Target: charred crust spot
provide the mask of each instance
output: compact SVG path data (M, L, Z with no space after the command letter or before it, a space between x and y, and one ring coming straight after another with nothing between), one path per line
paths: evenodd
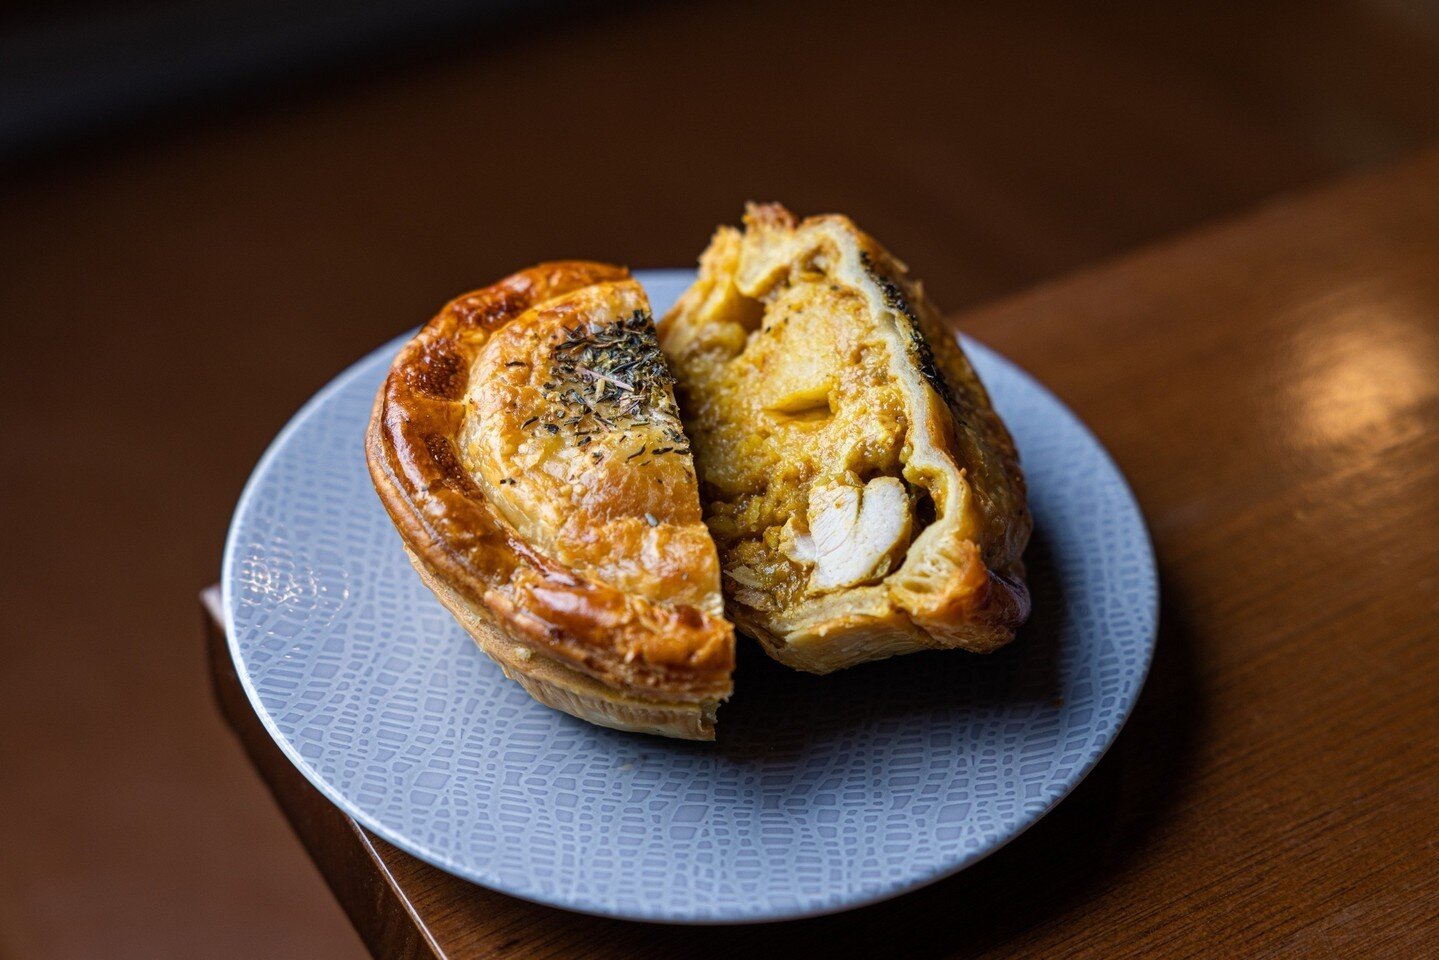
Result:
M425 437L425 446L445 485L469 497L480 496L480 489L462 466L451 441L448 437L432 434Z
M695 607L685 604L677 604L673 607L676 623L682 627L692 629L698 629L704 625L704 615Z
M449 310L462 327L490 327L521 314L532 305L531 297L528 291L506 286L498 286L455 300Z
M860 251L860 259L867 274L880 288L886 305L905 320L902 326L907 337L912 358L926 380L951 408L955 406L954 396L935 362L932 350L922 331L918 317L908 302L901 288L895 281L876 266L866 252Z
M431 398L449 401L457 400L465 389L465 371L464 364L457 352L452 340L440 340L425 344L416 359L404 368L405 383L415 392Z

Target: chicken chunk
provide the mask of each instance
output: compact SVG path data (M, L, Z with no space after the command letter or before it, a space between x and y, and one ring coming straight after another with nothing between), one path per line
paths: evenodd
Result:
M888 476L871 479L862 489L846 483L817 486L810 491L807 514L809 533L795 533L792 525L788 525L784 549L793 561L814 565L806 589L814 595L883 578L902 558L910 540L911 518L907 493L902 480Z

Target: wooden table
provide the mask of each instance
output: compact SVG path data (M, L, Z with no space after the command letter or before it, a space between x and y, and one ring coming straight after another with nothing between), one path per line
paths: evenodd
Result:
M596 919L533 905L451 878L377 839L324 801L270 742L238 686L208 594L207 618L216 690L225 714L363 938L376 955L411 957L712 957L808 955L815 947L832 956L1355 957L1439 956L1439 467L1439 151L1386 173L1343 183L958 317L957 325L1032 370L1090 424L1129 476L1153 530L1161 567L1163 610L1157 658L1141 702L1108 758L1052 815L997 855L953 878L897 900L834 917L759 927L679 928Z

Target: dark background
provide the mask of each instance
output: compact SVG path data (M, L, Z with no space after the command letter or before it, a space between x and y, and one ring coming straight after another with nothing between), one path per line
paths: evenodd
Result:
M460 292L540 259L589 256L641 267L689 264L717 222L735 220L745 199L780 199L798 212L846 211L906 260L950 311L995 298L1340 174L1390 163L1439 137L1439 7L1405 2L1063 3L375 3L275 4L194 2L19 4L0 14L0 395L5 445L0 513L0 957L356 957L362 948L214 710L206 684L194 594L215 579L227 520L248 471L288 415L342 367Z

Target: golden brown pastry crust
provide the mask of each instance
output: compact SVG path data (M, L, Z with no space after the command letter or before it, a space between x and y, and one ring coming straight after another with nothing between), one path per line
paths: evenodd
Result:
M721 616L716 555L703 525L687 445L677 441L659 455L657 437L683 436L666 426L664 404L674 405L666 374L650 370L650 396L635 398L623 376L595 375L593 357L607 357L609 332L652 338L644 294L623 268L583 261L539 265L452 301L400 351L376 400L367 437L367 459L374 484L421 576L486 651L543 702L599 724L692 739L712 739L715 707L731 691L733 629ZM603 424L575 416L588 408L600 411ZM598 330L599 348L587 337Z
M662 347L676 372L683 416L695 447L708 521L719 543L729 615L777 660L820 674L868 660L933 647L988 652L1009 641L1030 610L1021 557L1032 527L1015 447L966 357L904 266L844 216L813 217L799 223L782 206L750 206L744 232L722 227L701 259L700 277L659 324ZM829 552L832 569L821 569L824 533L815 518L832 509L847 517L837 528L870 535L874 563L856 575L849 548ZM901 502L887 524L865 528L861 507L873 494L877 504ZM764 470L741 470L748 456L766 457Z

